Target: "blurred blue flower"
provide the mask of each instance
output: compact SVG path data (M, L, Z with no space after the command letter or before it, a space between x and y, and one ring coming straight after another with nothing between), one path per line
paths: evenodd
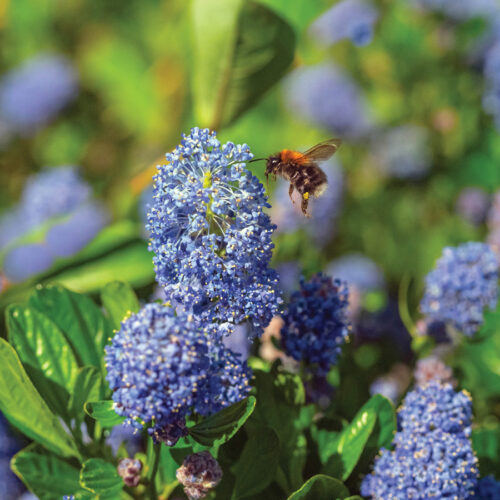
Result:
M331 262L327 268L327 273L335 278L345 281L351 286L355 287L363 292L381 289L385 287L385 280L382 272L375 262L368 257L360 253L350 253L342 256Z
M14 128L22 133L29 133L47 122L61 111L77 94L77 75L70 61L61 55L49 54L42 54L26 61L6 74L0 82L0 115Z
M370 395L380 394L392 401L394 403L396 403L400 395L400 386L397 379L393 377L387 375L379 377L371 384L369 389Z
M335 223L340 213L343 197L343 190L344 184L342 170L338 162L334 159L320 164L327 177L328 185L326 192L319 198L311 200L309 213L311 217L305 217L300 209L301 203L301 195L295 190L292 196L293 204L291 203L289 195L289 183L284 181L280 180L273 194L273 203L271 211L272 222L277 226L277 233L292 232L298 229L303 228L317 245L323 246L330 241L335 232Z
M35 227L55 216L66 215L88 199L91 194L91 189L88 183L83 180L75 166L63 166L47 169L29 177L25 184L20 202L21 209L28 222L29 227Z
M399 412L399 430L394 439L394 451L383 449L376 459L373 472L364 478L361 488L362 495L374 500L395 500L411 498L427 499L432 498L470 498L474 491L478 476L477 461L469 439L472 413L470 397L464 392L455 393L450 384L442 385L435 382L423 387L417 387L407 395Z
M106 443L110 446L114 455L116 455L121 445L124 444L129 455L129 456L133 456L141 450L142 438L141 433L133 426L125 424L114 426L106 439Z
M476 187L467 187L462 189L458 197L456 204L456 209L459 215L461 215L464 219L472 224L477 225L484 221L488 211L489 205L489 198L487 193L483 189Z
M299 361L303 361L309 368L320 376L326 374L329 370L335 364L348 335L350 326L347 318L348 296L347 284L319 273L307 281L301 279L300 289L292 294L289 305L282 316L284 322L281 331L281 340L284 351L288 355Z
M279 284L284 294L289 295L298 288L300 281L301 273L301 269L300 264L296 261L292 261L288 262L283 262L276 265L276 268L280 277Z
M150 248L155 254L153 259L158 283L165 288L166 296L190 309L201 320L210 323L225 323L227 328L248 320L256 334L260 334L277 312L281 301L277 273L269 267L273 246L271 238L274 227L264 209L269 207L263 186L245 167L245 162L252 158L247 145L220 144L214 133L206 129L193 128L191 132L173 152L166 155L168 163L159 167L159 172L155 177L154 201L149 213Z
M500 261L500 191L498 191L493 195L491 206L488 212L487 218L488 234L487 241L499 259Z
M46 243L51 254L55 257L67 257L75 254L84 248L100 231L109 221L109 215L106 209L99 203L91 201L75 209L68 219L56 224L49 229L46 236Z
M177 314L174 309L157 304L147 304L139 312L123 320L121 327L106 350L107 379L112 389L116 412L127 417L126 422L138 428L151 424L150 432L160 434L165 427L179 425L194 411L202 415L210 414L245 397L249 390L249 369L230 351L219 344L209 340L207 331L196 323L191 315Z
M479 480L476 487L474 499L478 500L498 500L500 497L500 482L496 480L493 476L487 476Z
M498 14L500 10L500 6L496 0L412 0L413 4L423 9L437 11L457 21L463 21L477 17L489 18Z
M284 95L287 107L308 120L326 128L344 138L359 138L367 134L372 129L372 121L361 92L356 83L338 68L331 64L324 64L315 66L303 67L294 70L285 81L284 88Z
M3 500L16 500L26 488L12 471L10 467L10 461L14 454L19 451L20 445L10 432L7 422L0 412L0 498Z
M406 124L374 134L372 141L373 145L373 151L378 169L387 175L403 179L414 179L422 177L429 169L432 162L432 158L429 143L429 136L427 131L424 127L408 124Z
M485 88L483 99L483 108L485 111L493 116L497 129L500 130L500 41L498 41L498 33L497 35L497 39L486 52L484 64Z
M330 45L342 39L347 38L351 40L355 45L362 46L369 44L373 37L374 25L378 17L377 9L370 3L364 0L342 0L334 5L313 23L310 30L312 35L325 45Z
M228 349L240 356L243 361L247 360L250 354L250 350L252 344L249 338L251 334L249 326L245 323L235 327L233 332L229 336L225 336L222 340L223 345Z
M456 247L445 247L442 256L437 262L435 269L427 275L425 294L420 305L422 312L432 319L439 320L449 324L466 335L471 336L477 331L483 322L483 310L496 308L498 292L498 259L488 244L469 242Z
M8 280L15 283L23 281L31 276L39 274L49 269L53 262L53 256L50 252L48 247L43 244L36 243L32 244L27 244L16 247L9 251L6 255L3 264L3 271Z

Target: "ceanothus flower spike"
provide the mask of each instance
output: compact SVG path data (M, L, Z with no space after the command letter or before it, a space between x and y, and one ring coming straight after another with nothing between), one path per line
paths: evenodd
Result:
M269 267L273 246L271 239L274 228L264 210L269 206L263 185L246 168L244 163L253 157L247 145L236 145L230 142L223 145L217 140L215 133L205 129L193 128L190 134L184 136L182 142L173 152L166 155L167 163L159 166L155 181L153 203L149 210L147 228L151 235L150 248L153 252L157 281L165 290L166 296L190 310L201 321L234 325L248 320L258 335L277 312L281 301L277 273Z

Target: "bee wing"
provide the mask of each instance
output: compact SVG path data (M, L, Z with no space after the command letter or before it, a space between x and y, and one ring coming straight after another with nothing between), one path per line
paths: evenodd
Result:
M333 138L322 142L314 146L302 154L313 161L323 161L328 159L337 151L340 146L342 141L338 139Z

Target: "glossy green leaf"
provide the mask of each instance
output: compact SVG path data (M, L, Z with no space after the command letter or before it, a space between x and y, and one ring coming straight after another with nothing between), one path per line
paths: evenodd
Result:
M235 477L235 482L232 496L232 500L239 500L258 493L263 490L273 481L278 464L280 451L279 440L275 432L271 428L260 425L253 425L249 427L249 437L243 449L240 457L231 470Z
M119 281L115 281L110 283L106 284L101 293L101 300L110 317L113 328L119 330L121 322L127 314L138 312L140 306L136 295L130 285Z
M101 495L102 494L113 494L120 491L123 487L123 479L118 475L115 465L98 458L92 458L83 463L80 473L80 485L91 492Z
M46 316L35 309L25 306L13 305L8 308L6 316L9 338L12 344L16 349L34 385L53 410L62 416L66 417L67 402L78 372L78 365L70 345L58 327Z
M30 298L30 305L36 308L51 318L64 334L72 346L75 354L81 365L101 366L101 359L105 343L111 332L108 324L102 312L89 297L69 290L59 285L48 285L43 287L39 287Z
M373 409L361 409L356 415L350 424L345 427L336 437L334 442L336 451L330 458L322 472L344 480L348 478L361 456L375 425L377 417Z
M205 419L200 423L190 428L189 431L190 436L197 442L205 446L218 446L226 442L233 437L236 433L243 425L254 410L256 402L255 397L252 396L232 405Z
M21 479L26 486L41 500L52 500L74 492L80 489L79 479L80 469L71 463L60 457L48 452L39 445L32 444L19 452L12 458L11 465L12 469Z
M26 373L15 350L4 340L0 338L0 410L11 423L27 436L57 454L64 456L80 457L74 442L66 433L56 417L50 410L33 385Z
M113 401L100 401L96 402L87 402L84 407L85 411L88 415L96 420L98 420L101 425L106 428L113 427L120 424L124 422L125 417L119 415L114 411L113 406L114 405Z
M293 60L295 45L295 34L289 25L272 10L257 2L250 0L193 0L192 9L192 30L194 42L194 86L195 108L198 120L202 125L217 129L232 122L259 100L261 96L282 77Z
M377 452L382 447L386 448L390 447L397 429L396 414L393 404L385 397L379 394L376 394L363 406L361 410L366 410L371 409L375 412L377 420L368 445L376 448Z
M69 344L60 330L47 316L29 307L17 305L13 305L8 308L6 315L9 339L16 349L23 362L39 367L46 377L64 386L70 390L77 376L78 366L74 355Z
M89 401L99 401L103 396L103 385L101 373L96 367L88 366L80 369L76 378L68 405L71 415L79 420L83 420L85 403Z
M349 492L343 483L336 479L320 474L312 477L298 490L288 497L288 500L328 500L345 499L349 494Z
M318 17L327 9L333 4L330 0L310 0L303 2L296 2L291 9L289 0L258 0L263 4L267 6L276 12L288 21L297 30L302 30L310 25L312 21Z

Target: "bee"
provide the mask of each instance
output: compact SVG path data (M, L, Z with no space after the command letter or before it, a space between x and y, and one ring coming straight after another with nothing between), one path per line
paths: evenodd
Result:
M285 149L267 158L262 158L251 160L252 161L267 160L265 173L267 181L271 175L276 181L277 175L290 182L289 193L290 199L294 202L292 198L295 189L301 196L301 209L303 214L308 217L307 210L310 197L312 196L316 198L322 195L325 191L327 187L327 177L323 170L319 167L317 163L329 159L338 149L341 143L341 139L329 139L318 144L303 153L297 151Z

